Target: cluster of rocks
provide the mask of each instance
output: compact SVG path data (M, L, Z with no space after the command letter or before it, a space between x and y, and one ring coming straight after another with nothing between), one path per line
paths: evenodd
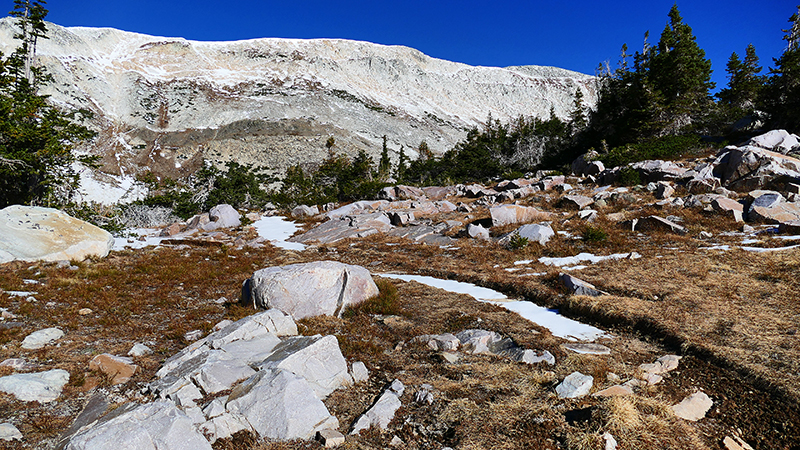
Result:
M451 362L457 361L458 356L454 353L460 350L468 354L489 354L507 357L515 361L533 365L542 361L553 366L556 362L555 357L547 350L539 352L529 349L525 349L517 345L511 338L505 337L496 332L478 329L470 329L454 334L448 333L437 335L424 335L415 337L413 341L425 343L432 350L439 351L444 359Z

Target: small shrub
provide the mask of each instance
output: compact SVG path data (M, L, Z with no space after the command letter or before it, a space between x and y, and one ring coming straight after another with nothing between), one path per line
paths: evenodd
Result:
M506 244L506 248L510 250L517 250L522 249L528 246L530 240L526 237L521 236L517 233L514 233L509 239L508 243Z
M631 167L627 166L621 169L620 171L618 183L624 186L633 186L642 184L641 176L640 176L639 172Z
M599 227L595 227L590 225L586 227L582 237L587 242L600 242L604 241L609 237L606 231Z

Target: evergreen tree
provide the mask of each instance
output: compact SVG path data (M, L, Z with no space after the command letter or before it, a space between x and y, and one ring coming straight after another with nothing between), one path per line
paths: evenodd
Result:
M783 37L788 43L787 47L781 56L775 60L775 67L770 70L770 76L766 87L765 104L766 110L770 114L769 125L774 128L784 128L791 132L800 132L800 6L798 11L788 19L792 24L790 29L783 31L787 34Z
M759 74L762 69L758 64L759 60L755 52L755 47L750 43L746 49L744 61L740 60L738 55L734 52L730 57L726 66L726 72L728 76L728 87L721 90L717 95L722 106L729 108L735 120L753 111L758 100L765 81Z
M387 136L384 134L383 139L382 150L378 168L378 174L380 179L384 179L388 177L390 170L390 159L388 153Z
M47 103L47 97L37 94L39 83L48 81L49 77L40 69L33 66L37 39L46 37L44 1L16 0L14 10L10 14L17 18L17 25L22 31L15 36L22 41L20 47L8 57L0 56L0 207L16 204L45 204L60 207L71 200L77 186L78 177L71 165L76 161L90 162L91 158L78 158L72 153L73 146L80 141L92 137L92 133L78 122L89 114L84 111L64 112Z
M405 153L404 147L405 146L401 145L398 157L398 161L395 178L399 181L404 179L405 173L407 167L408 159Z
M570 125L574 133L579 131L585 128L587 124L586 109L583 100L583 95L581 89L576 89L573 109L570 115Z
M684 130L706 112L711 102L709 91L715 86L711 81L711 61L705 58L705 52L697 44L690 26L684 23L676 4L669 11L669 22L662 33L655 52L644 68L653 88L658 90L663 102L664 131L668 133L676 133Z
M418 148L418 159L424 161L429 160L433 158L433 154L425 140L422 140Z

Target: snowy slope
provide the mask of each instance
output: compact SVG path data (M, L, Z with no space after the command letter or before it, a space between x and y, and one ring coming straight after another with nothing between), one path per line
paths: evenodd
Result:
M557 68L532 66L502 68L475 67L428 57L415 49L343 40L261 39L231 42L201 42L150 36L104 28L67 28L48 23L50 39L39 42L39 60L56 79L47 91L53 100L66 106L86 108L96 113L91 125L101 133L91 150L104 156L104 170L121 175L145 166L164 175L179 176L194 170L203 158L221 162L231 159L283 169L291 164L317 161L327 154L324 143L330 135L336 138L338 151L353 153L360 148L377 155L382 135L387 135L395 155L400 145L414 149L424 138L435 152L446 151L465 135L466 130L492 117L505 121L521 115L547 117L551 109L564 118L573 106L573 95L580 88L589 107L595 103L594 77ZM0 20L0 50L8 54L15 44L13 25L8 18Z

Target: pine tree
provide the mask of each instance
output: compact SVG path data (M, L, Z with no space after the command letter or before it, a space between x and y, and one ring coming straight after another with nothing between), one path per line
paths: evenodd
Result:
M791 132L800 132L800 6L798 11L788 19L792 24L790 29L783 31L787 34L783 37L788 43L787 47L781 56L775 60L775 67L770 70L770 75L766 89L765 107L770 116L769 125L774 128L784 128Z
M755 52L755 47L750 43L746 49L744 61L740 60L738 54L734 52L730 57L726 66L726 72L728 76L728 87L721 90L717 95L722 106L729 109L729 114L735 120L753 112L758 101L764 85L764 78L758 74L763 70L758 64L759 60Z
M573 133L581 130L585 128L587 124L586 111L583 99L583 94L580 89L576 89L573 109L570 115L570 123Z
M380 179L384 179L388 177L390 170L390 159L388 153L387 136L384 134L383 139L382 150L378 168L378 174Z
M398 156L398 161L395 178L399 181L404 179L404 175L407 168L408 159L405 153L404 147L405 146L401 145Z
M72 153L73 146L82 140L92 137L93 133L78 122L89 114L84 111L64 112L49 104L46 96L37 94L39 83L46 82L50 79L45 72L34 65L37 39L45 37L44 18L47 12L43 7L44 1L15 0L15 10L10 13L17 18L17 25L22 31L15 36L22 41L20 47L8 57L0 56L0 207L16 204L45 204L53 206L61 206L71 201L77 186L77 175L71 165L76 161L90 162L90 158L78 158Z
M663 99L665 132L670 133L680 132L690 125L706 112L711 100L708 92L715 86L711 81L711 61L705 58L705 52L697 44L690 26L684 23L676 4L669 11L669 22L662 33L655 53L646 65L647 77Z

